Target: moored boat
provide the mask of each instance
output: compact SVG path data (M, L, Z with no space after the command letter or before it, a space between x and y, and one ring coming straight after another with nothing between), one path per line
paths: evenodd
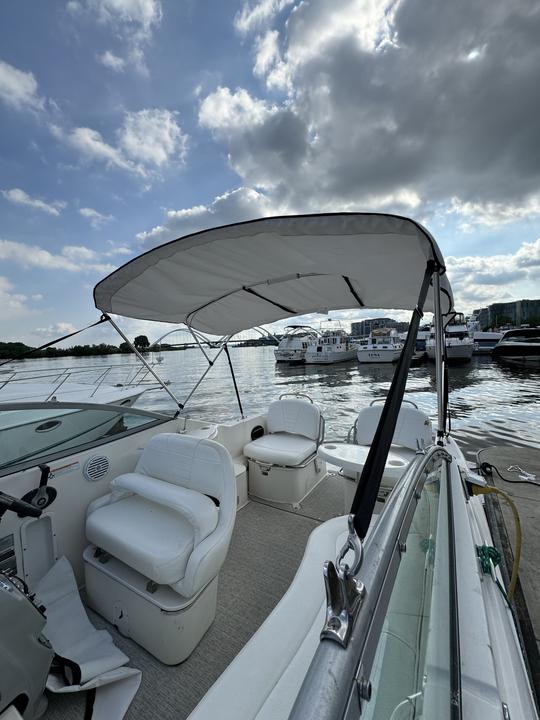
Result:
M517 365L523 365L540 366L540 328L521 328L507 331L493 350L492 357L497 360Z
M305 360L306 351L310 343L316 340L318 336L318 332L309 326L303 325L290 325L286 327L284 335L280 340L278 346L274 351L275 358L277 363L299 364L303 364Z
M305 364L330 364L344 362L354 359L356 355L356 349L347 333L341 327L333 330L327 329L318 337L310 342L306 350L305 357Z
M474 342L469 333L463 314L459 313L453 313L450 321L446 323L444 331L445 345L445 354L449 363L465 363L471 361L474 348ZM436 357L436 344L435 331L433 327L430 336L426 342L426 351L428 359L435 361Z
M393 363L397 361L403 348L403 344L395 330L387 328L383 328L373 330L367 339L361 341L357 351L357 358L360 363Z

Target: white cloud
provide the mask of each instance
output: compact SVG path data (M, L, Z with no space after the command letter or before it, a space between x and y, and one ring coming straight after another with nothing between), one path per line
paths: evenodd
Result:
M148 246L155 246L172 239L208 228L280 213L282 209L272 204L265 195L252 189L242 187L217 197L208 205L200 205L178 210L171 210L167 211L164 223L147 232L142 232L137 235L137 239Z
M470 231L476 225L496 227L530 217L540 215L540 195L534 194L524 198L521 203L501 202L477 202L463 201L456 197L452 198L448 213L459 215L464 219L460 226L461 230Z
M518 299L537 288L540 277L540 238L535 241L522 243L514 253L508 253L483 256L447 257L446 264L455 297L455 305L458 310L469 311L480 305L508 298Z
M254 68L255 75L262 77L268 74L271 69L281 60L279 49L279 33L275 30L269 30L265 35L257 38L255 45L256 58Z
M85 207L79 209L79 214L90 222L91 226L97 228L115 219L112 215L103 215L94 209Z
M216 91L210 94L202 101L199 111L199 122L202 126L212 130L228 132L245 129L262 123L270 115L277 111L276 107L272 108L263 100L255 99L244 89L238 89L232 93L229 88L219 86Z
M125 60L108 50L101 54L102 55L97 55L96 58L101 64L115 72L123 72L125 68Z
M28 299L26 295L14 292L15 288L12 282L3 276L0 276L0 319L7 320L17 316L27 314L29 310L26 304Z
M184 161L187 151L187 135L183 133L176 120L177 113L162 109L147 109L137 112L129 112L125 114L123 126L118 133L119 143L125 154L135 161L146 167L155 166L159 168L164 166L174 159Z
M63 336L74 332L78 329L71 323L66 321L61 321L43 328L37 328L33 331L38 335L44 337L54 337Z
M107 273L115 268L111 264L96 262L99 256L96 252L83 246L64 246L60 254L55 254L38 246L12 241L0 239L0 260L11 262L26 268L35 267L51 270L65 270L71 272L89 271L103 273Z
M145 62L144 47L152 41L153 31L160 25L162 18L162 8L159 0L86 0L86 6L90 12L94 13L100 22L110 26L118 37L126 43L128 66L133 67L143 76L148 76L148 69ZM108 66L115 70L123 69L118 66L118 58L111 53L113 64L109 62ZM102 55L99 62L103 62ZM116 66L113 65L116 60Z
M118 146L107 143L98 131L85 127L76 127L66 132L58 126L51 124L50 129L54 136L74 148L86 159L105 162L108 167L115 167L145 177L155 176L157 171L162 169L171 162L183 162L187 153L188 137L182 130L176 119L177 114L164 109L154 108L124 114L123 124L117 131Z
M35 111L42 110L44 106L44 99L38 95L38 84L32 72L27 72L20 70L1 60L0 61L0 99L13 108L17 110L28 110Z
M62 201L54 201L50 203L47 203L40 199L30 197L26 192L19 188L14 188L9 190L1 190L2 194L9 202L34 208L51 215L58 216L60 215L60 211L66 207L66 203Z
M243 34L259 29L273 20L276 15L280 13L283 9L292 4L294 0L259 0L255 2L244 2L242 9L235 17L234 24L237 30Z

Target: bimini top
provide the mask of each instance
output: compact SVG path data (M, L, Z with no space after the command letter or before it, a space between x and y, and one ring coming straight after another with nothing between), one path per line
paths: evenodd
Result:
M128 262L96 285L94 295L96 307L102 311L139 319L187 324L196 329L213 334L224 335L279 320L309 313L363 307L386 309L412 309L416 305L427 262L433 260L444 270L444 260L436 243L428 231L410 219L386 214L338 213L264 218L202 231L159 246ZM454 304L448 279L444 274L440 279L443 291L442 312L449 312ZM433 294L431 289L423 309L433 311Z

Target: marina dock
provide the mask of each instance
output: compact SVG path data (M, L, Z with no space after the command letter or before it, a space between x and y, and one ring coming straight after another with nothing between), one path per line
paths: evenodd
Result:
M518 580L514 597L513 607L521 632L521 642L527 654L531 679L538 697L540 693L540 575L538 571L538 560L540 553L540 486L525 482L517 482L523 473L508 468L517 466L527 473L535 476L535 481L540 483L540 450L522 447L496 446L481 450L479 457L480 463L487 462L499 471L502 479L494 469L487 478L490 484L505 492L513 501L519 514L522 534L521 556ZM513 515L507 503L497 495L486 496L486 505L494 543L503 555L501 568L506 588L509 582L515 550L515 531Z

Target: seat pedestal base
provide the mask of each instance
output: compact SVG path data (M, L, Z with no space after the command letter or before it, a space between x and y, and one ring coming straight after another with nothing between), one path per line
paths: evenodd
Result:
M283 467L261 463L249 459L249 490L251 495L268 501L287 504L298 505L315 487L323 478L326 472L326 462L314 457L303 466L295 467Z
M124 635L131 638L164 664L173 665L186 661L214 620L216 610L218 578L214 578L195 598L184 598L167 586L158 586L153 593L148 590L148 579L112 556L104 562L95 557L95 546L88 546L83 554L85 573L87 602L90 607L116 627Z

